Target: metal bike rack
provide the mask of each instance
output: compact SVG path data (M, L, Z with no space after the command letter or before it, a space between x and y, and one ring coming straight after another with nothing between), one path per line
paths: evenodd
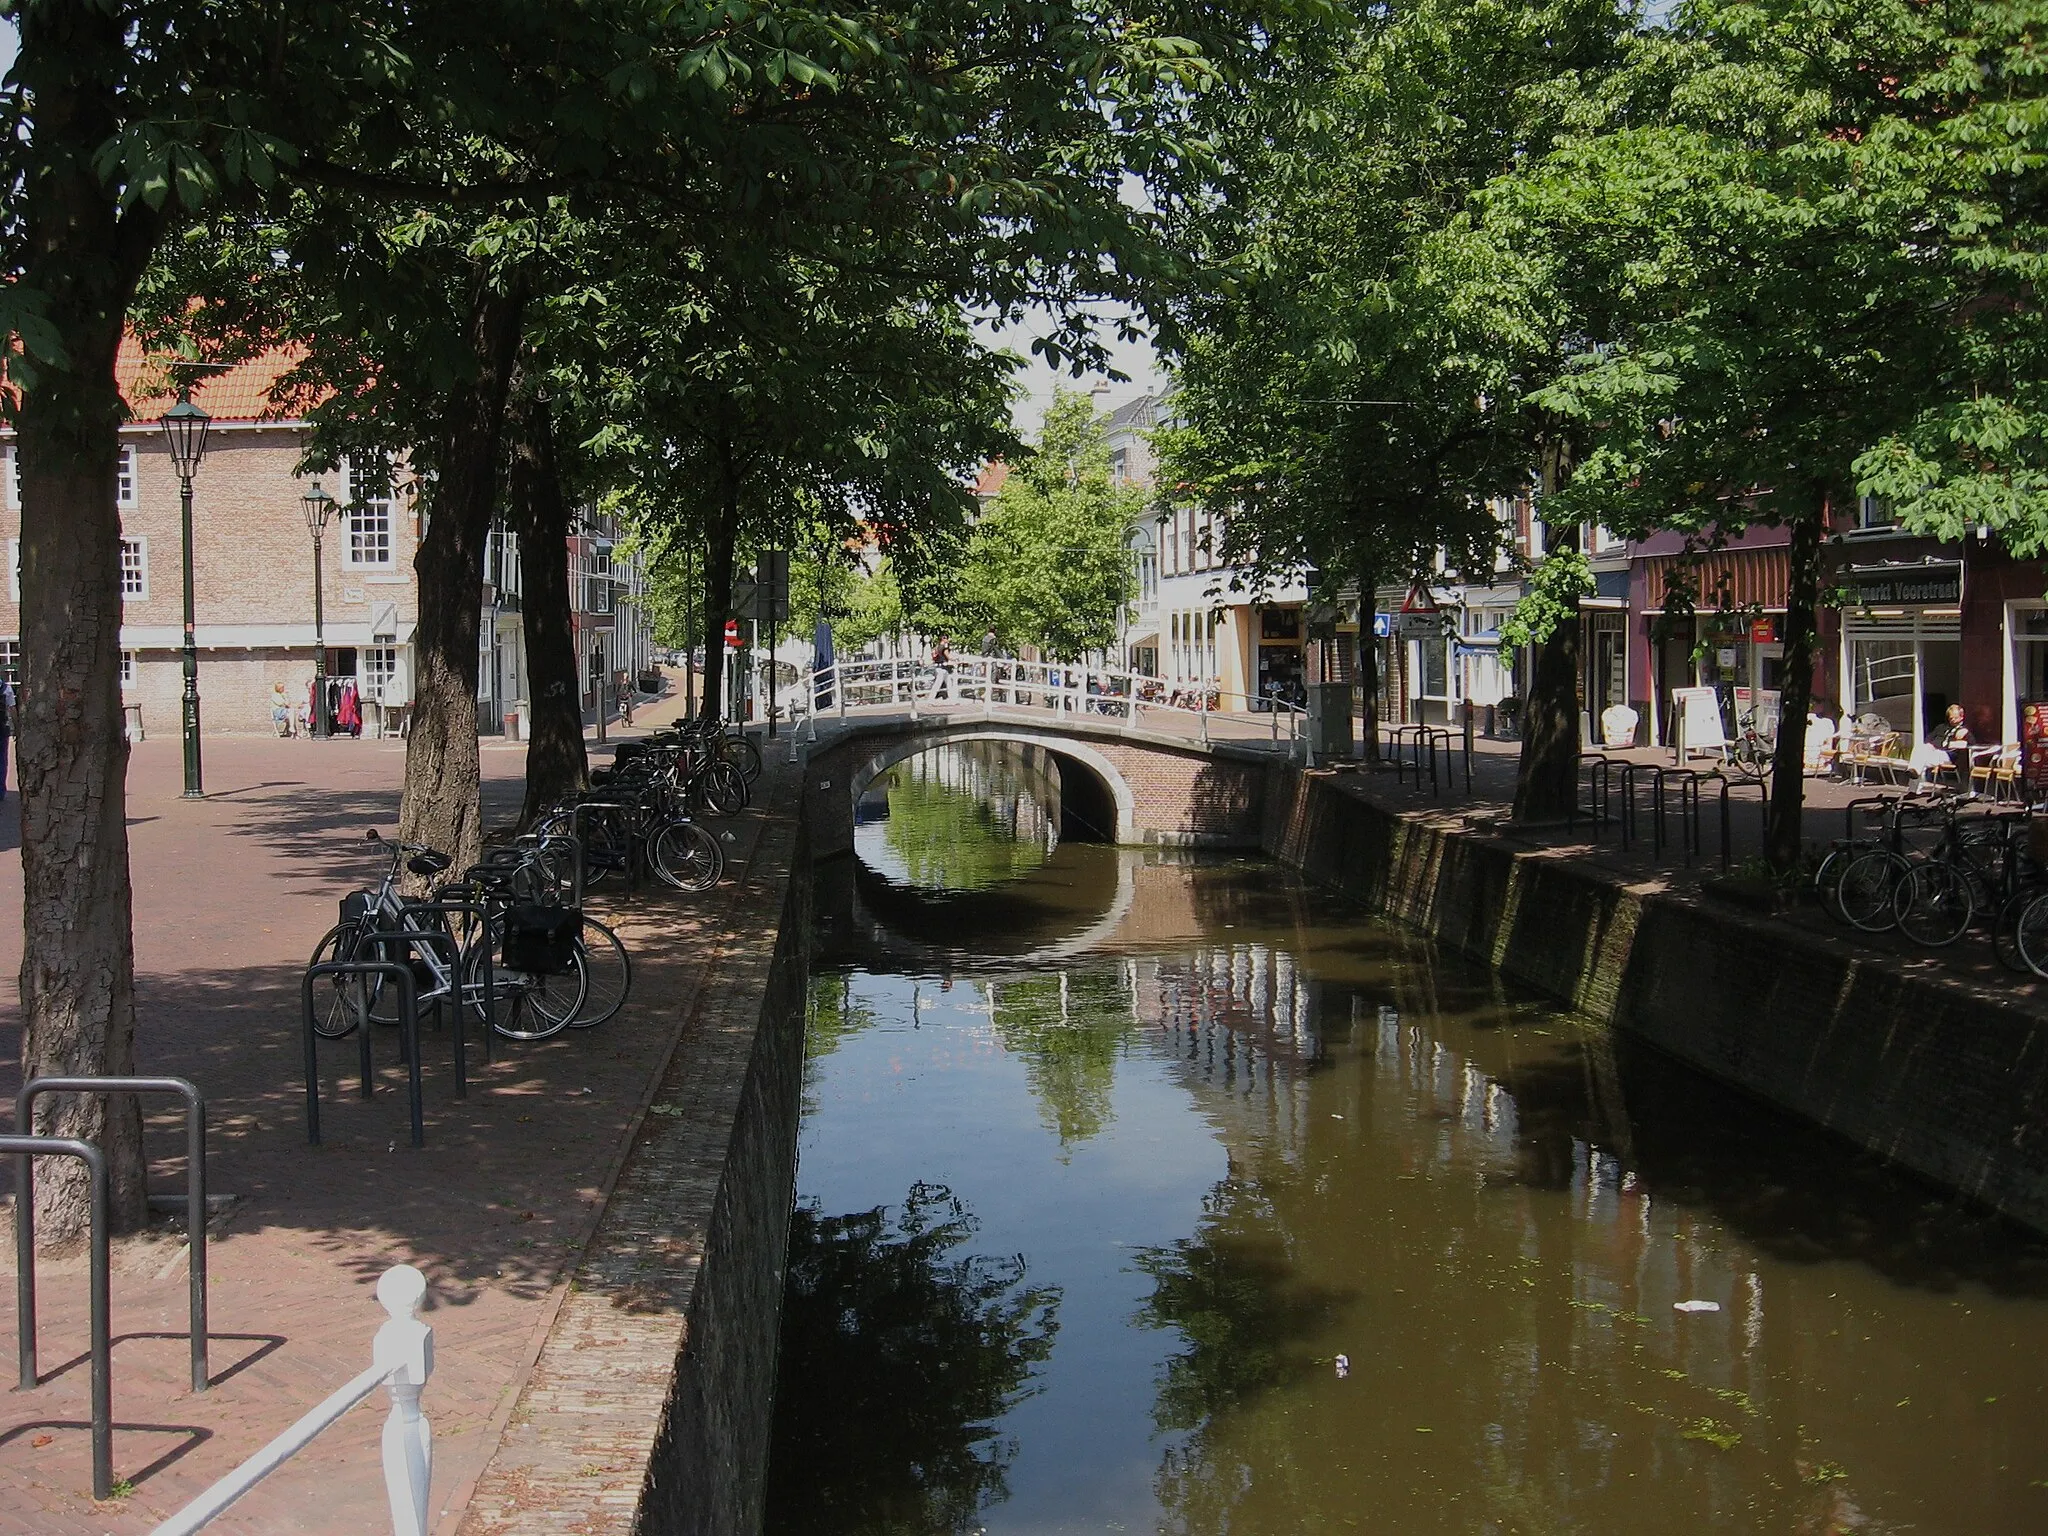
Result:
M106 1163L100 1149L79 1139L0 1134L0 1154L14 1154L23 1166L40 1156L71 1156L86 1163L91 1181L89 1295L91 1424L94 1498L101 1501L113 1496L110 1311L110 1256L108 1222L108 1181ZM27 1243L17 1280L19 1348L25 1389L39 1384L35 1369L33 1206L32 1177L18 1173L16 1223L18 1243Z
M398 982L401 1004L401 1033L407 1044L412 1145L417 1148L424 1146L424 1130L416 983L409 966L389 961L328 962L309 967L302 981L302 1019L306 1059L308 1140L312 1144L320 1144L319 1107L318 1035L314 1027L314 983L322 976L382 976ZM365 992L356 990L360 1060L361 1097L368 1100L374 1092L368 1002Z
M1582 754L1578 760L1578 774L1584 774L1590 769L1587 805L1579 805L1577 777L1567 817L1567 832L1574 832L1582 810L1591 822L1596 840L1611 818L1611 801L1613 760L1602 754Z
M175 1093L185 1100L187 1132L186 1204L189 1245L189 1317L191 1384L195 1394L209 1389L207 1302L207 1191L204 1099L193 1083L177 1077L38 1077L25 1084L16 1096L16 1132L31 1136L33 1100L47 1093ZM31 1175L29 1156L18 1160L17 1190L24 1191L17 1219L18 1304L21 1318L20 1381L24 1389L37 1385L35 1307L33 1272L33 1209L26 1196Z
M481 1009L484 1058L487 1064L493 1060L496 1003L494 979L494 957L490 940L489 909L481 902L437 898L430 902L415 904L410 911L435 911L450 915L458 913L476 918L482 951L482 978L483 997ZM456 1016L454 1023L454 1055L457 1077L457 1097L467 1097L466 1021L466 989L461 970L461 949L450 940L454 952L451 965ZM433 934L433 930L405 930L395 936L408 939Z

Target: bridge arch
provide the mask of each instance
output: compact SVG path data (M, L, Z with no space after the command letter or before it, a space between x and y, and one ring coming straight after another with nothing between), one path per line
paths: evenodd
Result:
M1075 815L1096 834L1092 839L1121 845L1140 841L1136 798L1125 776L1106 755L1088 742L1067 735L996 724L975 723L916 732L880 743L860 761L848 778L848 808L856 807L877 778L899 763L937 748L977 741L1039 748L1060 765L1063 820L1069 795L1073 796ZM1069 766L1085 776L1078 784L1068 779Z

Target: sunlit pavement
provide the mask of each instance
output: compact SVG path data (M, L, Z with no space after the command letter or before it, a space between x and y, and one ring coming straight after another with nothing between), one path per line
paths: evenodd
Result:
M371 1290L388 1264L414 1262L428 1273L439 1364L424 1404L436 1428L435 1508L458 1514L551 1317L565 1262L577 1252L672 1032L673 999L686 993L718 929L719 906L592 905L626 935L637 965L633 1003L611 1023L530 1046L501 1041L489 1066L471 1036L469 1097L455 1099L450 1036L426 1032L426 1148L410 1148L395 1034L377 1032L378 1094L366 1104L354 1095L354 1040L322 1046L324 1146L306 1144L297 978L342 894L382 873L362 829L393 831L405 749L398 740L206 738L206 800L183 801L179 741L161 736L135 746L129 778L129 825L134 876L139 1069L191 1077L210 1100L210 1187L234 1203L214 1224L211 1253L212 1391L188 1391L183 1242L170 1230L120 1243L113 1277L115 1472L134 1492L101 1507L90 1501L84 1265L74 1260L41 1264L43 1387L9 1395L0 1422L0 1533L141 1532L172 1512L366 1365L380 1311ZM378 1459L382 1397L356 1410L210 1528L225 1531L368 1531L388 1518ZM18 1087L19 923L0 924L5 1095ZM481 748L488 824L517 806L524 747L487 739ZM150 1116L153 1188L182 1189L182 1122L167 1106ZM18 912L22 885L12 785L0 837L0 898ZM758 822L741 816L728 854L744 859Z

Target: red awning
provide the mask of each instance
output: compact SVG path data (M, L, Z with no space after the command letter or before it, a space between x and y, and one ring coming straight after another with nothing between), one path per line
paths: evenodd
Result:
M1662 556L1639 560L1645 581L1643 603L1649 612L1662 609L1669 574L1679 571L1694 590L1696 607L1703 612L1721 606L1724 600L1731 606L1757 605L1763 609L1781 611L1786 608L1789 584L1789 546L1760 549L1729 550L1698 556Z

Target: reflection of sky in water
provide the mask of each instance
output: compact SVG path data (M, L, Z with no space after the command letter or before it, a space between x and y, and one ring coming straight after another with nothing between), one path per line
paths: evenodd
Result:
M1145 863L1131 917L1109 950L1007 980L909 979L857 971L818 978L798 1185L826 1214L901 1203L913 1183L945 1184L980 1222L973 1251L1026 1258L1030 1285L1059 1287L1058 1335L1038 1385L999 1425L1018 1444L1005 1499L984 1512L989 1533L1175 1530L1211 1536L1364 1529L1384 1536L1753 1530L1812 1536L2048 1530L2048 1449L2035 1429L2048 1403L2037 1361L2048 1341L2048 1254L1881 1171L1831 1140L1602 1035L1256 864ZM1721 1310L1681 1315L1673 1303L1698 1298Z
M1205 1193L1225 1172L1225 1155L1209 1126L1191 1114L1172 1065L1139 1051L1118 1061L1109 1104L1116 1132L1064 1148L1030 1090L1026 1060L1000 1047L980 984L862 977L854 983L877 1019L872 1029L843 1040L816 1075L801 1144L800 1192L830 1213L897 1203L919 1179L950 1186L981 1222L975 1251L1027 1256L1031 1283L1063 1288L1057 1343L1038 1383L1044 1389L1012 1410L1002 1427L1021 1441L1008 1500L987 1513L991 1531L1107 1530L1118 1519L1134 1531L1151 1529L1160 1443L1153 1433L1154 1381L1175 1344L1172 1334L1130 1327L1152 1284L1129 1266L1134 1248L1171 1242L1194 1226Z

